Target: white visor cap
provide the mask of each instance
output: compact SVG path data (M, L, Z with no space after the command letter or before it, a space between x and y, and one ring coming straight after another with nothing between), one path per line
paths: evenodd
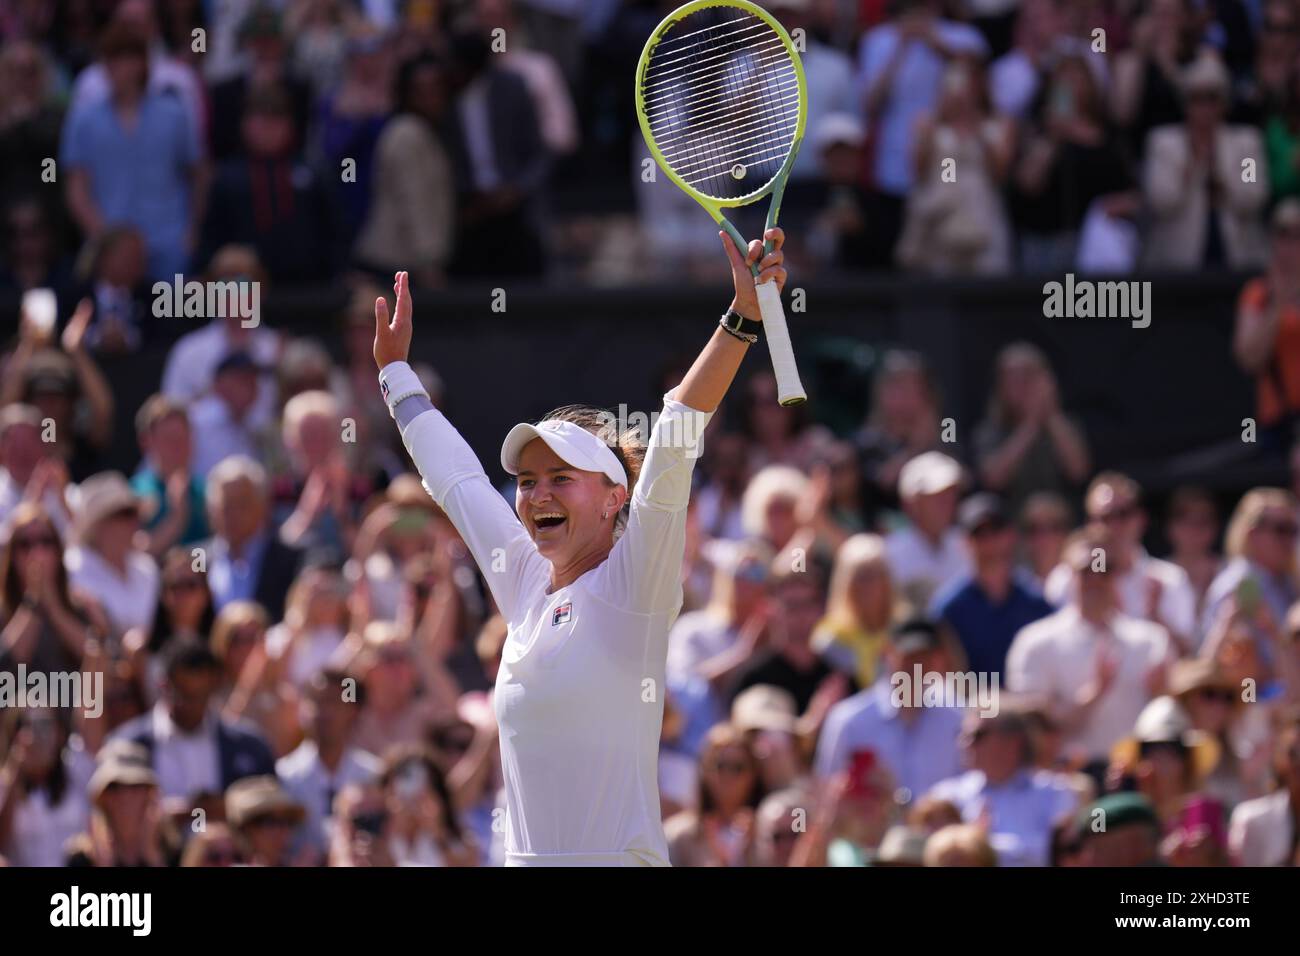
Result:
M508 474L517 475L519 471L519 460L525 446L538 437L566 463L578 470L602 473L615 483L628 487L628 477L625 469L609 446L595 434L572 422L553 420L546 420L537 424L521 423L511 429L502 445L501 464Z

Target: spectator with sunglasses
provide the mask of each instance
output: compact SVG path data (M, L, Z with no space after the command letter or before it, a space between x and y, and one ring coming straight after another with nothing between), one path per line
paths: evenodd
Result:
M272 774L241 779L227 788L225 796L226 817L249 866L288 866L293 859L290 854L294 833L306 816L303 807L290 796Z
M954 581L935 596L931 616L951 629L964 651L969 669L978 673L1001 675L1005 666L1006 654L1015 636L1023 627L1052 613L1054 609L1027 582L1020 580L1015 568L1016 532L1007 517L1000 499L988 493L981 493L968 498L959 509L958 523L964 532L974 567L972 574Z
M359 687L356 701L347 698L348 672L328 667L313 675L301 703L301 727L306 739L295 749L277 762L276 771L288 792L305 810L305 823L297 837L298 849L305 845L322 860L328 849L328 834L333 818L337 794L348 784L365 784L377 779L383 765L376 756L354 745L353 732L363 701Z
M90 806L85 793L95 764L82 747L70 740L71 713L47 708L8 709L0 726L7 756L0 764L0 850L13 866L62 866L64 843L88 825Z
M696 807L678 813L666 822L665 831L671 863L675 866L749 866L753 864L755 812L764 796L758 763L744 734L729 724L717 724L709 733L699 757L699 787Z
M1198 658L1178 661L1171 670L1169 692L1188 715L1192 728L1216 742L1219 753L1218 761L1203 783L1205 792L1220 801L1229 812L1240 803L1265 792L1270 733L1266 708L1243 707L1243 688L1233 683L1213 659Z
M230 827L223 823L209 821L204 830L191 836L181 854L180 867L228 867L241 864L243 860Z
M1196 597L1186 572L1173 563L1151 557L1142 545L1147 526L1147 514L1141 503L1141 487L1128 476L1108 471L1097 475L1089 485L1085 498L1085 510L1088 518L1105 536L1105 560L1107 572L1113 575L1120 610L1127 616L1156 622L1168 631L1182 654L1191 655L1200 644L1200 630L1195 615ZM1062 564L1049 576L1045 588L1045 597L1059 607L1065 603L1075 577L1072 569Z
M1186 573L1196 599L1197 620L1200 620L1206 593L1213 580L1224 566L1223 557L1214 550L1221 524L1214 498L1207 489L1195 486L1181 486L1172 493L1166 515L1165 532L1171 546L1170 561Z
M54 524L38 504L24 503L13 512L10 535L0 551L0 618L4 623L0 635L0 671L14 671L19 664L25 664L31 671L54 672L79 670L84 655L91 615L88 607L70 592L68 578L62 558L63 546Z
M1288 491L1275 488L1255 488L1245 494L1237 505L1226 531L1225 551L1230 561L1214 580L1207 593L1201 624L1206 634L1222 624L1222 619L1240 612L1251 628L1263 664L1271 665L1273 654L1267 632L1286 619L1289 609L1299 596L1294 575L1296 542L1300 527L1297 523L1297 501Z
M1040 491L1032 494L1026 499L1019 513L1022 549L1022 567L1041 592L1049 574L1060 562L1074 522L1072 509L1065 497L1055 492Z

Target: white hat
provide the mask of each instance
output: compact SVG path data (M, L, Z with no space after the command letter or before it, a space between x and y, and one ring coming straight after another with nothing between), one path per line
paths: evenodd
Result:
M906 499L921 495L935 494L959 485L962 479L962 467L953 458L936 451L930 451L921 454L908 461L901 470L898 485L900 497Z
M625 469L608 445L596 435L575 423L550 419L537 424L521 423L511 429L502 446L501 463L507 473L517 476L519 469L519 458L525 446L535 438L539 438L566 463L579 470L603 473L612 481L627 487L630 483Z
M821 153L831 146L838 144L863 145L867 135L865 127L857 117L848 113L838 112L826 115L817 124L812 134L814 148L817 153Z

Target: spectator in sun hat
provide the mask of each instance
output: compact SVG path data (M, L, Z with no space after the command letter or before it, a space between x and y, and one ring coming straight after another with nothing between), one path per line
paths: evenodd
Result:
M158 781L149 764L147 752L137 745L116 742L104 746L88 786L88 793L92 804L91 821L87 832L72 838L65 847L66 866L124 867L161 866L164 862L161 835Z
M1025 626L1054 612L1053 607L1037 593L1037 589L1019 575L1015 566L1017 534L998 497L987 493L979 493L967 499L959 508L958 523L964 534L974 567L972 575L951 582L937 593L932 604L931 617L952 629L965 654L969 670L1001 676L1005 666L1006 653L1017 633Z
M1244 800L1264 792L1267 787L1267 758L1270 734L1265 713L1260 709L1243 706L1243 689L1231 681L1217 662L1207 657L1177 661L1170 671L1169 692L1186 712L1193 728L1215 741L1221 757L1203 783L1205 792L1222 802L1228 811Z
M1105 795L1080 811L1075 820L1074 828L1078 865L1089 867L1133 867L1161 865L1159 851L1161 836L1160 824L1154 808L1146 797L1137 792L1119 792Z
M960 530L954 525L959 493L963 480L963 469L956 460L938 451L927 451L909 460L899 472L898 492L910 526L893 532L886 539L888 557L894 582L918 612L923 611L937 589L969 574L971 567Z
M930 835L923 829L914 826L899 824L890 828L886 833L878 849L871 859L871 865L879 867L923 867L926 843Z
M282 786L274 775L247 777L229 785L225 795L226 817L249 863L256 866L281 866L290 863L289 851L294 832L304 819L305 810Z
M1066 563L1075 576L1069 600L1061 610L1020 630L1007 653L1006 690L1044 697L1054 716L1068 728L1062 746L1066 759L1090 765L1090 772L1099 779L1111 747L1129 732L1146 702L1159 690L1172 656L1168 634L1161 626L1124 615L1119 606L1115 575L1106 564L1108 537L1096 529L1078 535L1066 549Z
M857 268L871 256L873 238L870 234L867 216L871 196L860 182L868 133L859 118L851 113L835 112L809 122L810 147L801 150L796 165L805 164L815 170L820 163L820 177L793 183L789 194L794 198L792 231L806 232L808 248L819 261L842 268ZM805 216L809 221L806 230L798 228Z
M950 801L958 807L966 822L983 826L1002 866L1046 866L1054 825L1077 809L1077 795L1049 778L1034 773L1032 743L1027 720L1016 712L1001 712L984 717L976 710L967 710L962 741L972 770L938 783L928 792L931 798Z
M103 609L114 635L120 638L128 629L139 628L147 632L152 628L160 586L160 577L157 565L149 554L135 546L135 536L140 527L140 504L124 476L117 472L105 472L86 479L80 486L80 503L74 527L75 544L68 548L65 558L70 584L94 598Z
M800 725L795 700L789 692L770 685L754 685L737 695L732 704L730 723L749 738L759 769L765 790L770 792L786 788L804 776L804 766Z
M1201 787L1219 759L1219 746L1210 736L1194 729L1187 714L1173 697L1161 696L1152 700L1139 715L1131 734L1116 744L1112 752L1111 776L1115 780L1131 780L1137 791L1148 799L1160 820L1162 831L1181 854L1178 861L1187 865L1213 865L1221 860L1226 848L1225 823L1222 804L1201 792Z
M884 766L902 791L902 802L908 802L941 780L957 775L962 770L959 742L963 713L953 706L926 707L919 686L913 694L899 694L900 707L895 705L895 674L912 684L916 671L944 673L952 669L951 657L935 625L923 619L910 619L894 627L877 682L830 708L818 743L814 769L819 780L826 781L839 772L849 770L857 753L872 752L874 762Z

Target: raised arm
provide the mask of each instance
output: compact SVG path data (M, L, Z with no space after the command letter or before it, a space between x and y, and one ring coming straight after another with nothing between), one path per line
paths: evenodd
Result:
M681 601L680 571L684 555L686 519L694 463L701 451L699 442L711 418L734 379L749 344L718 327L679 385L665 397L664 409L649 438L644 465L632 492L626 531L612 551L606 569L606 591L618 605L645 613L677 611ZM764 258L762 241L751 242L745 260L724 233L720 233L731 265L735 292L731 307L747 320L762 321L754 283L773 281L782 287L786 274L782 264L783 232L772 228L765 236L773 242L773 252ZM762 261L757 280L750 271L749 263Z
M430 399L406 360L412 339L412 307L408 272L399 272L395 278L396 305L391 321L386 300L378 297L375 304L376 324L374 351L383 396L400 429L403 442L422 477L425 488L455 526L476 561L507 621L513 617L517 597L526 581L537 575L546 576L547 566L512 509L494 487L471 448Z
M696 410L711 413L717 409L731 384L748 349L748 344L718 327L676 390L674 399ZM784 236L782 229L772 228L765 233L765 238L773 242L773 253L763 256L763 242L755 240L750 243L747 256L743 261L732 240L720 232L731 266L735 294L730 307L747 320L762 322L755 288L756 283L774 281L782 289L786 279L783 250ZM760 274L756 278L750 273L749 265L760 260Z

